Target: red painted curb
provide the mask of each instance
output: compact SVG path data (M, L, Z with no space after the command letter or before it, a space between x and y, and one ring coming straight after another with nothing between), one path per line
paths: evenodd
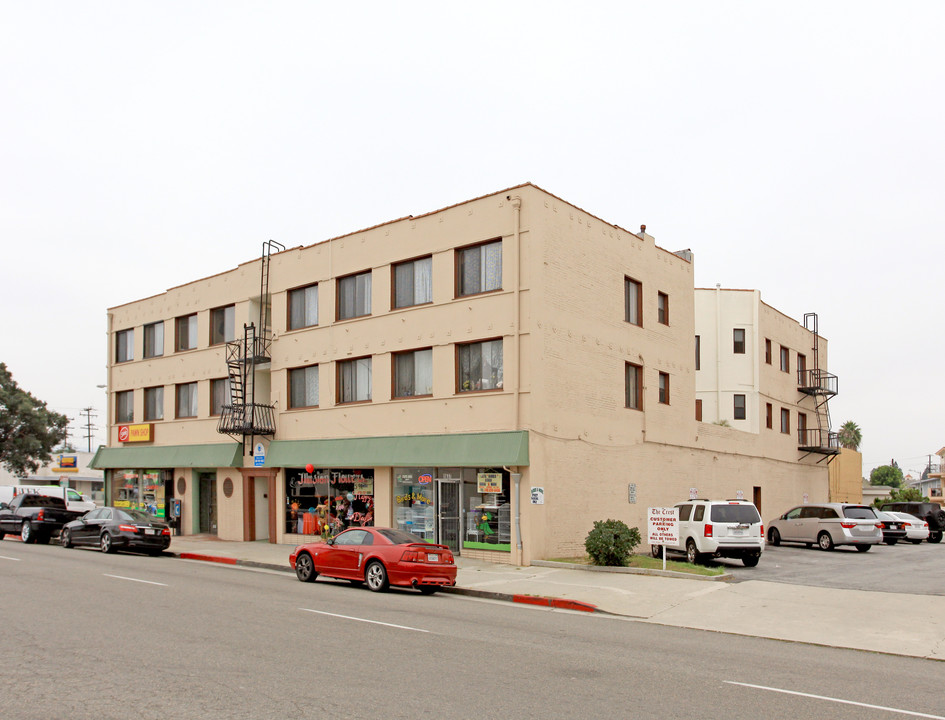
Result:
M180 553L179 558L184 559L199 560L204 561L235 565L237 564L237 560L233 558L212 556L194 553Z
M556 609L576 610L587 612L593 612L597 611L597 607L589 603L558 598L552 598L528 595L515 594L512 596L513 602L549 607Z

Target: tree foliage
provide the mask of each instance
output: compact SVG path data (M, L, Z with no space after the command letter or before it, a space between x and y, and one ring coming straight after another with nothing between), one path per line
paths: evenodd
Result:
M875 498L872 505L879 506L888 502L929 502L929 498L922 495L919 489L912 487L906 488L895 488L891 490L888 498Z
M880 466L873 469L870 474L870 484L876 486L881 485L896 488L901 488L903 484L903 475L902 471L898 466L893 459L893 464Z
M15 475L26 475L36 471L40 465L50 461L52 449L65 440L69 421L68 417L48 409L46 404L18 386L4 363L0 362L0 464Z
M843 423L838 432L838 438L840 443L843 448L854 450L858 450L862 442L862 432L857 423L851 420Z
M595 521L594 526L587 536L585 542L585 549L595 565L608 566L627 566L634 547L640 544L642 539L638 527L629 528L623 521L609 519L605 521Z

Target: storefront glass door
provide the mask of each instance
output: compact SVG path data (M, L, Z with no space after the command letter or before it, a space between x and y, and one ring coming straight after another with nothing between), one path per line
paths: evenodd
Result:
M450 548L454 553L458 554L460 549L461 517L460 518L462 504L460 496L461 482L457 480L437 479L437 542Z

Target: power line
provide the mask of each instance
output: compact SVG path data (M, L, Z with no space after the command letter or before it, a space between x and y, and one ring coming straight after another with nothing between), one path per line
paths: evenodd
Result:
M93 435L93 431L97 427L92 423L92 419L97 416L92 413L96 410L92 407L87 407L82 409L82 412L85 416L85 427L86 431L85 436L88 442L88 452L91 453L91 444Z

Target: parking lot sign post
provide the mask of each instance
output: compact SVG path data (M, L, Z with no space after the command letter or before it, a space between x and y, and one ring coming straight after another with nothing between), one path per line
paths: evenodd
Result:
M679 518L678 507L649 507L648 512L648 541L650 545L658 545L662 546L663 564L663 570L666 570L666 548L667 544L679 545Z

